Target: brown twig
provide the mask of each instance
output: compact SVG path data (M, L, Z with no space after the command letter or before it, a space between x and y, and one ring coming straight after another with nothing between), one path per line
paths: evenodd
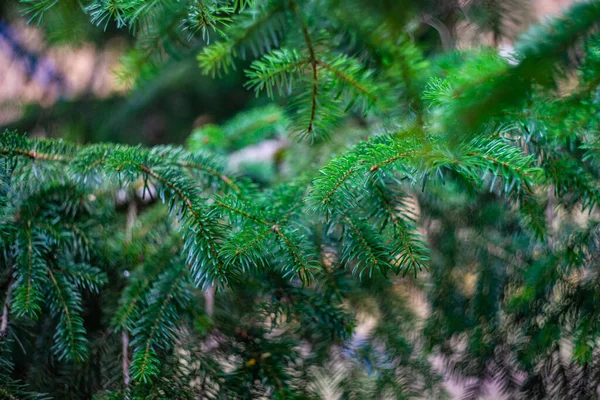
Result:
M4 304L2 315L0 321L0 338L5 337L8 331L8 322L9 310L12 294L12 281L9 283L5 299Z

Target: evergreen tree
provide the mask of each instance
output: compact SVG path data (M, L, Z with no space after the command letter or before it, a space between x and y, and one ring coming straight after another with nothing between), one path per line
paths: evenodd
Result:
M600 288L596 274L598 182L597 100L600 71L599 1L575 3L564 15L532 28L519 38L513 57L503 58L493 46L469 51L454 50L459 22L491 34L493 45L514 34L520 1L459 2L311 1L278 0L252 1L90 0L84 10L93 24L131 29L138 43L124 60L124 72L142 85L184 52L197 52L201 71L216 78L243 67L248 89L284 105L253 108L220 125L204 125L191 134L185 146L147 147L31 138L9 129L0 138L0 259L3 292L1 389L7 397L74 399L314 398L333 392L344 398L444 398L443 374L469 382L467 398L479 398L492 380L511 398L598 398L600 370L596 357L600 325L595 300ZM239 151L267 140L283 143L270 162L231 164ZM51 0L22 0L25 12L40 25L48 13L66 13L73 4ZM426 293L431 306L422 320L409 300L418 293ZM447 368L438 372L428 356L440 357ZM362 335L355 327L370 326Z

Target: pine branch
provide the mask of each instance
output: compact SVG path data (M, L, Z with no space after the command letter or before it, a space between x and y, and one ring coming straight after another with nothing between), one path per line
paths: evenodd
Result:
M39 25L45 13L47 12L59 2L59 0L22 0L21 2L27 5L24 10L24 13L30 15L28 23L34 22Z
M273 97L273 90L276 86L281 96L286 88L288 93L291 93L294 81L293 78L301 72L303 67L307 62L297 51L284 48L272 52L266 55L261 59L253 62L249 70L245 72L249 79L247 83L247 87L254 90L257 94L264 89L269 97Z
M594 29L600 16L600 6L595 2L581 2L573 5L562 16L556 17L548 23L534 26L517 42L516 51L519 56L517 65L512 66L505 63L492 68L481 68L489 57L483 56L478 59L479 67L458 72L467 79L456 79L465 83L456 87L452 95L454 107L445 118L450 124L454 134L473 132L491 118L508 109L520 107L535 83L549 88L554 85L559 72L565 69L564 54Z
M80 305L81 300L78 294L74 289L72 285L68 283L59 276L54 275L50 268L47 272L52 284L51 297L51 308L54 314L58 316L59 320L55 336L55 343L53 349L59 360L68 359L78 362L84 361L87 356L87 340L85 336L86 331L83 325L83 320L79 314L82 310Z
M95 294L99 293L100 288L108 282L107 275L98 268L93 266L81 263L77 264L65 263L60 270L57 270L56 273L64 276L74 287L78 287L81 290L86 290Z
M269 244L273 233L272 227L268 226L263 228L257 229L254 227L243 229L227 240L222 249L225 261L229 265L233 265L241 268L243 272L250 271L268 265L266 258L267 254L265 250Z
M378 101L377 95L378 87L371 79L372 71L365 71L361 65L354 59L344 56L340 56L328 62L319 58L317 65L333 74L334 79L338 79L341 83L338 90L342 91L345 87L349 87L351 92L354 92L353 97L360 97L366 100L362 108L366 112L370 106ZM351 99L352 104L355 99Z
M231 69L235 69L234 59L240 55L245 59L245 50L241 48L246 41L253 37L263 35L259 39L262 43L258 45L252 44L253 53L256 58L259 53L277 46L279 41L277 31L281 29L282 21L277 18L283 9L281 2L268 2L264 7L250 8L244 10L236 20L234 24L230 25L226 31L226 39L204 48L198 56L199 65L205 74L215 77L227 72Z
M7 131L2 135L0 143L0 155L11 156L19 156L42 161L53 161L68 164L71 169L85 181L93 175L103 170L106 162L115 151L127 152L135 148L119 145L93 145L82 148L78 148L69 143L63 141L43 140L34 141L14 132ZM237 192L241 191L240 187L236 184L234 178L223 172L221 162L215 157L209 154L197 153L189 153L179 148L157 146L152 152L159 157L165 159L165 163L179 167L204 171L209 175L217 178Z
M235 241L242 246L234 244L230 246L228 250L230 262L240 262L244 265L249 265L256 262L260 263L263 259L260 253L269 251L264 246L268 243L264 238L268 232L274 233L277 238L282 250L287 256L282 260L283 264L282 268L289 276L292 272L296 272L304 284L309 284L312 279L312 271L315 267L305 255L301 245L301 238L295 235L293 230L288 230L279 222L271 222L257 210L250 211L250 207L242 202L232 198L227 199L223 198L216 198L215 205L223 209L234 217L241 217L240 223L244 220L252 222L262 226L260 229L253 228L242 232ZM253 231L258 231L259 234L249 241L243 239L250 239ZM241 259L242 255L249 255L252 257L244 261Z
M297 273L304 286L305 285L310 285L313 279L313 272L316 268L314 261L307 257L301 246L301 242L293 236L297 231L292 230L286 231L277 225L273 225L272 229L278 237L283 248L285 254L282 258L283 270L286 271L286 276L289 277L293 273Z
M166 271L153 290L155 294L150 302L148 309L144 314L133 332L135 338L132 344L135 348L131 368L131 377L142 382L149 382L151 378L157 374L159 362L155 347L165 348L172 343L174 334L173 330L177 317L177 309L185 298L176 299L181 296L185 296L183 284L188 275L186 268L180 268L172 271ZM156 298L158 294L162 295Z
M388 258L391 252L389 248L383 244L382 238L378 236L376 232L360 221L344 216L343 219L347 225L346 240L343 241L342 258L342 263L353 265L353 274L362 279L363 274L366 270L369 278L373 278L373 271L376 270L385 276L388 270L394 270Z
M209 39L209 32L212 31L217 33L222 36L226 35L220 27L225 27L233 21L230 16L236 9L227 5L210 4L203 2L193 1L188 7L188 14L182 23L184 27L183 30L189 32L188 37L189 41L194 35L200 31L202 32L202 39L207 43Z
M160 195L164 199L166 191L170 192L174 197L170 199L170 206L186 225L186 243L185 250L188 254L188 261L197 285L208 285L217 280L226 282L225 267L217 249L217 243L221 234L217 221L207 218L204 208L200 205L199 196L195 187L186 177L182 176L161 161L161 157L155 153L137 148L122 146L115 146L109 151L96 148L92 151L81 153L84 158L74 159L73 147L67 146L74 168L83 166L83 172L90 172L90 166L98 167L111 178L116 176L120 179L127 177L129 182L134 182L141 176L146 176L155 179L161 186ZM20 146L27 145L45 148L49 152L40 154L53 157L62 152L63 142L42 141L34 142L26 139L14 139L19 135L7 134L2 137L1 148L12 156L22 156ZM207 253L199 253L199 242L204 244ZM157 165L156 169L149 165ZM13 144L17 140L18 146Z
M400 141L385 137L377 137L368 142L361 143L355 149L332 161L320 171L321 175L313 180L313 187L307 199L312 210L329 215L333 212L354 207L357 202L357 196L356 189L363 187L366 183L365 178L370 175L389 165L392 165L400 161L404 161L406 167L400 167L408 176L412 176L415 171L410 165L410 158L419 155L420 144L413 140Z
M43 300L41 281L47 267L43 260L43 252L48 250L43 240L33 232L29 222L24 230L20 232L17 241L17 252L18 256L15 270L18 274L14 283L13 312L18 316L28 316L34 318L41 312L41 305Z
M138 318L140 313L144 306L144 301L152 287L153 284L169 265L169 261L175 256L173 249L175 244L172 240L168 240L153 254L147 254L147 258L145 262L133 271L128 285L121 293L119 302L119 306L114 313L113 318L112 325L116 331L132 331ZM143 240L142 237L137 240Z

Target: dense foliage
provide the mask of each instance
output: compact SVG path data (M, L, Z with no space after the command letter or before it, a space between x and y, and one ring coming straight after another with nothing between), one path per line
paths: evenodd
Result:
M446 398L442 377L453 377L467 384L466 398L478 399L492 382L513 399L597 399L600 374L598 359L600 281L596 267L599 241L596 210L599 200L598 86L600 82L600 2L577 2L563 15L533 27L520 36L510 57L499 56L496 46L523 25L524 5L517 1L345 1L89 0L83 9L91 23L110 29L127 28L137 38L120 71L140 86L171 70L179 57L196 53L201 71L217 79L236 69L244 69L246 88L279 104L257 105L220 124L205 124L194 130L184 146L163 145L150 147L31 138L16 130L6 130L0 139L0 257L2 296L0 390L6 398L190 399L195 398ZM21 6L33 22L68 17L74 4L52 0L22 0ZM456 50L461 25L491 39L471 50ZM244 155L244 150L269 143L277 148L265 162ZM427 302L414 301L425 293Z

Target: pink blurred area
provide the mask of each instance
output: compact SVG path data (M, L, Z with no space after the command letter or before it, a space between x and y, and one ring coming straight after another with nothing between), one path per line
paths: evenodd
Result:
M23 106L30 104L38 104L44 107L50 107L60 99L73 99L86 94L101 98L125 91L125 86L116 79L114 71L119 66L119 59L125 48L124 43L114 40L101 49L89 44L77 46L59 45L49 46L45 41L41 30L20 20L15 22L0 24L0 39L0 126L18 119L22 114Z

